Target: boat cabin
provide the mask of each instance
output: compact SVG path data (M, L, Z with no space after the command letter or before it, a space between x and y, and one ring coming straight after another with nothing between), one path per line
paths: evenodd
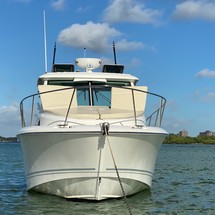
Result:
M130 112L129 116L134 114L134 110L133 109L135 105L135 109L142 114L145 106L146 94L139 91L142 90L147 91L147 87L139 87L135 86L138 79L130 74L123 74L124 65L104 65L102 71L103 72L92 72L93 69L97 68L100 63L99 59L94 59L93 61L87 60L87 65L84 59L77 59L79 67L83 68L85 72L74 71L74 65L64 64L53 66L54 70L50 73L47 73L39 77L38 82L38 88L40 93L43 110L61 115L65 115L65 109L68 109L70 103L73 111L78 115L77 108L82 117L88 115L83 113L84 108L89 107L96 109L90 113L91 118L94 112L98 116L98 109L103 110L115 110L115 117L122 117L120 113L126 112ZM130 90L131 87L137 90L137 91ZM99 113L99 118L101 118L101 113ZM135 104L134 103L134 97L135 99Z

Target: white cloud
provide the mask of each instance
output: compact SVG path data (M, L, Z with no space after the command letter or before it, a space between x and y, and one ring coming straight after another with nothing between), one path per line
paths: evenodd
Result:
M11 117L13 114L13 119L15 114L16 115L18 111L19 113L19 108L18 104L13 104L9 106L1 106L0 108L1 122L7 123L8 121L8 117ZM15 118L17 118L16 116Z
M79 24L74 24L68 28L63 30L59 33L58 40L61 44L68 46L71 46L77 48L86 48L93 51L100 52L105 52L110 49L110 45L115 38L115 37L119 37L123 34L117 30L116 29L111 27L106 23L94 23L90 21L83 25ZM140 42L133 42L135 41L130 42L124 39L120 40L119 39L117 43L116 41L117 50L129 50L143 48L144 44Z
M114 62L113 63L113 58L108 58L103 56L102 58L101 56L101 59L102 65L109 64L113 64Z
M65 4L65 0L57 0L53 1L51 5L52 5L52 7L56 10L60 10L64 9Z
M207 77L205 78L215 78L215 71L212 71L206 68L207 69L204 69L200 71L195 75L198 77L203 78Z
M204 98L208 101L215 101L215 93L211 92L208 92L207 96Z
M116 43L117 50L125 50L125 51L138 49L146 47L145 46L142 42L138 42L132 41L130 42L125 39L123 39L119 41Z
M20 119L20 115L19 106L17 103L6 106L0 106L0 136L8 137L11 136L16 136L17 133L21 126Z
M168 109L168 112L174 112L178 111L178 106L176 101L174 100L168 100L166 104L166 108Z
M198 1L193 0L190 0L186 1L177 5L176 4L175 10L173 13L173 17L179 19L203 19L213 21L215 21L215 12L214 14L215 8L215 3L214 1L204 0L196 0Z
M200 90L196 90L193 94L193 99L194 97L195 101L200 102L205 104L205 102L215 102L215 93L210 91L210 89L202 89Z
M189 128L193 123L192 120L183 118L179 118L175 116L165 115L164 114L164 119L162 125L162 127L166 129L169 133L175 133L175 134L182 130L188 130L185 128Z
M88 6L86 7L79 6L81 7L77 8L76 12L81 13L86 13L90 8Z
M108 22L114 23L119 22L132 22L148 24L160 24L159 18L161 17L162 13L161 11L154 9L146 8L145 5L134 0L113 0L109 7L105 10L104 15L104 20Z
M128 65L130 68L139 67L140 63L140 59L136 58L131 58L130 64Z
M107 49L109 43L108 42L110 38L121 35L121 33L115 29L110 27L109 26L108 24L104 23L105 24L95 23L89 21L84 25L78 24L74 24L68 28L61 31L58 37L58 41L64 45L69 46L71 46L77 48L86 48L95 51L102 52Z

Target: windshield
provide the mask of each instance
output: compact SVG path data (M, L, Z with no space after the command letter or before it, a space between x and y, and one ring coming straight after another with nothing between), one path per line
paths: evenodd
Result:
M78 105L85 106L111 106L111 88L88 88L84 89L78 89L77 92L77 99Z
M109 86L131 86L131 82L121 81L115 81L99 82L87 81L75 82L72 80L48 80L47 84L50 85L71 86L77 87L77 99L78 105L83 106L106 106L111 107L111 87L102 87L102 85Z

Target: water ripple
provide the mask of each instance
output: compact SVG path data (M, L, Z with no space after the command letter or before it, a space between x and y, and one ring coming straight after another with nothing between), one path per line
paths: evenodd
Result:
M215 167L214 157L215 151L215 146L195 145L163 145L160 152L156 165L155 173L151 190L142 192L128 198L128 201L132 211L135 215L201 215L215 215L215 203L214 199L215 187L215 175L214 171ZM19 144L0 144L0 207L2 215L36 215L40 214L53 215L69 215L73 214L82 215L110 215L129 214L124 203L123 199L115 199L96 203L94 202L83 201L79 202L75 201L69 201L58 197L32 192L26 192L26 188L21 149Z

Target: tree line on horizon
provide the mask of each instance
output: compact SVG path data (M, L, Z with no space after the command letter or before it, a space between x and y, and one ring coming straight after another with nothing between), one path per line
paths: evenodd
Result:
M165 139L163 142L165 144L215 144L215 136L203 136L191 137L189 136L183 137L176 134L169 134ZM0 142L18 142L18 141L17 137L4 137L0 136Z
M17 137L4 137L0 136L0 142L18 142Z
M188 136L184 137L174 134L170 134L165 138L164 143L167 144L215 144L215 136L202 136L192 137Z

